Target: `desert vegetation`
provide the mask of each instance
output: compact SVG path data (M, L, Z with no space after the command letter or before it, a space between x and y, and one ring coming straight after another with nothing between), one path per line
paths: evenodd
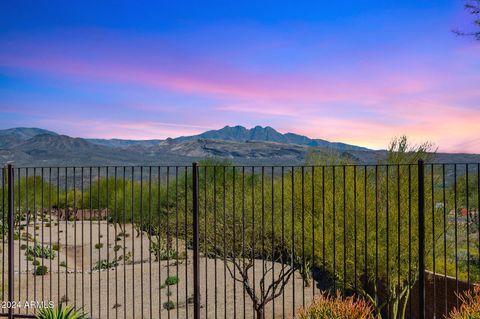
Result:
M460 296L462 303L460 307L453 310L449 315L448 319L472 319L480 317L480 285L471 290L464 293Z
M371 304L360 298L356 298L352 296L344 298L338 290L335 295L331 295L328 293L321 294L315 299L311 305L304 309L300 309L296 317L296 319L349 319L372 319L376 318Z
M388 311L393 317L404 316L410 291L417 279L418 260L417 255L418 184L415 164L418 159L429 159L434 150L431 144L410 145L405 137L391 142L387 159L378 166L352 166L352 160L337 153L310 153L303 167L236 167L226 160L206 159L199 166L201 251L205 257L214 257L227 263L230 275L241 281L261 313L266 303L281 295L284 283L294 270L301 274L306 286L311 284L313 270L328 278L331 290L354 291L372 304L376 313ZM91 168L75 172L75 178L61 183L41 176L19 176L15 191L16 229L21 223L52 224L52 215L65 220L105 220L116 227L119 252L127 233L126 225L133 225L135 236L147 236L151 259L157 261L179 258L178 239L184 240L187 247L192 243L192 182L191 169L175 167L150 167L133 169L124 167L116 169ZM470 212L476 208L466 200L478 197L478 177L459 172L455 183L447 177L441 165L425 170L425 192L427 269L445 273L465 280L478 281L480 277L476 238L467 238L466 233L478 233L478 222L475 216L465 221L449 216L451 210L467 207ZM256 259L283 265L264 267L263 277L275 274L270 282L250 278L249 267ZM27 253L48 258L55 255L55 249L27 247ZM118 259L98 261L94 269L109 269L118 266ZM104 245L99 241L95 246L99 251ZM456 255L465 256L455 263ZM39 230L34 228L33 239ZM454 244L454 233L459 240Z

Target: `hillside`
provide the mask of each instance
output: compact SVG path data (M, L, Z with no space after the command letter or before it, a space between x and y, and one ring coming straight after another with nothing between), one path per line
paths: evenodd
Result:
M295 144L309 146L313 146L328 147L340 150L367 150L367 148L343 143L331 142L325 140L308 138L308 137L292 133L283 134L268 126L266 127L256 126L250 129L238 125L233 127L227 126L219 130L211 130L198 135L190 136L184 136L174 139L177 141L189 141L199 139L208 139L234 141L238 141L242 142L249 141L257 141L274 142L286 144Z
M377 151L351 145L312 139L291 133L281 134L271 128L256 127L249 130L239 126L227 127L217 131L209 131L197 136L160 140L148 140L144 141L113 139L91 139L75 138L41 129L23 128L0 130L0 163L13 162L18 166L49 166L130 165L189 165L194 161L207 157L227 158L240 165L296 165L304 163L306 154L311 151L333 150L359 164L373 164L383 159L387 153L381 150ZM437 154L435 161L445 163L480 162L480 155L470 154Z

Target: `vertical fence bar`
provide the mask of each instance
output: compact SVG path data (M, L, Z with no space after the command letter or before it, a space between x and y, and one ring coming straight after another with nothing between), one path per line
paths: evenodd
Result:
M8 202L8 220L7 218L8 226L8 300L13 303L14 299L14 201L13 178L13 168L12 164L7 164ZM11 304L8 308L8 318L13 319L13 307Z
M424 256L425 252L425 232L424 199L424 162L420 159L418 162L418 239L419 277L419 319L425 319L425 262Z
M192 165L193 173L193 233L193 250L194 248L193 264L194 274L193 272L194 282L194 319L200 319L200 292L199 261L199 221L198 198L198 164L194 162Z
M7 170L7 166L5 165L2 169L2 179L1 183L2 191L2 205L1 207L2 215L1 219L2 223L2 234L5 234L5 229L6 225L5 220L6 215L5 212L5 182ZM5 246L5 239L6 238L2 237L2 250L1 252L2 256L2 260L1 265L2 263L1 281L2 287L4 287L5 281L5 251L6 253ZM1 292L2 300L5 300L5 293L4 289L1 289ZM8 235L7 238L8 240ZM7 258L8 260L8 255Z

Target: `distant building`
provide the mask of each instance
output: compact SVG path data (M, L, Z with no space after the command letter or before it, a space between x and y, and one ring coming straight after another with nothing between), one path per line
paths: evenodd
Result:
M469 213L468 210L466 207L461 207L457 209L457 217L467 218L467 215L469 215L470 219L475 220L477 217L478 219L478 209L476 208L472 208ZM452 209L449 213L450 216L455 216L455 210Z

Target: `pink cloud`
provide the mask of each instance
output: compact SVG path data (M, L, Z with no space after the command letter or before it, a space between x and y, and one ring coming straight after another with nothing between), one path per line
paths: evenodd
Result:
M480 122L480 110L476 103L480 98L478 85L480 78L475 71L475 63L468 61L431 61L424 57L417 60L417 55L399 59L392 52L383 60L359 58L335 68L340 62L331 57L287 70L275 67L271 69L239 66L235 62L197 56L161 39L139 38L134 44L130 39L105 41L101 36L91 43L81 40L71 42L20 39L7 43L8 50L0 51L0 66L70 80L131 85L134 91L136 87L207 97L215 102L212 106L192 105L187 111L195 108L202 109L198 116L189 116L184 125L144 120L129 122L124 120L98 125L91 121L71 123L80 132L88 132L90 137L151 138L195 134L227 124L260 124L280 127L284 130L302 133L309 136L379 148L384 148L392 136L406 134L417 141L432 140L443 150L480 151L479 141L471 137L479 135L476 128ZM172 109L187 118L179 108L141 101L128 104L129 108L162 115ZM472 59L477 47L469 46L459 51L463 56Z
M480 123L480 110L456 108L439 104L433 104L429 106L423 105L421 112L413 112L413 109L406 109L403 115L407 120L397 125L380 121L375 119L363 120L317 116L296 122L294 127L286 128L286 130L293 130L312 137L317 137L370 147L376 149L385 148L392 136L406 135L415 142L432 141L439 147L439 151L450 152L478 152L480 144L478 138L478 123Z
M141 40L138 44L139 50L127 41L123 42L109 40L104 43L101 38L93 45L81 42L72 44L52 41L23 41L19 40L7 44L11 49L0 54L0 65L7 67L33 71L65 77L81 78L96 81L117 82L224 98L257 99L272 101L309 103L360 100L373 103L379 101L386 95L413 94L429 87L436 81L436 77L416 71L409 72L408 76L395 69L379 67L379 63L365 63L353 70L325 70L322 63L310 65L310 72L305 72L305 68L301 68L299 72L292 71L282 72L271 69L268 73L237 68L224 61L214 61L194 56L161 41ZM137 52L144 49L149 53L141 55Z

